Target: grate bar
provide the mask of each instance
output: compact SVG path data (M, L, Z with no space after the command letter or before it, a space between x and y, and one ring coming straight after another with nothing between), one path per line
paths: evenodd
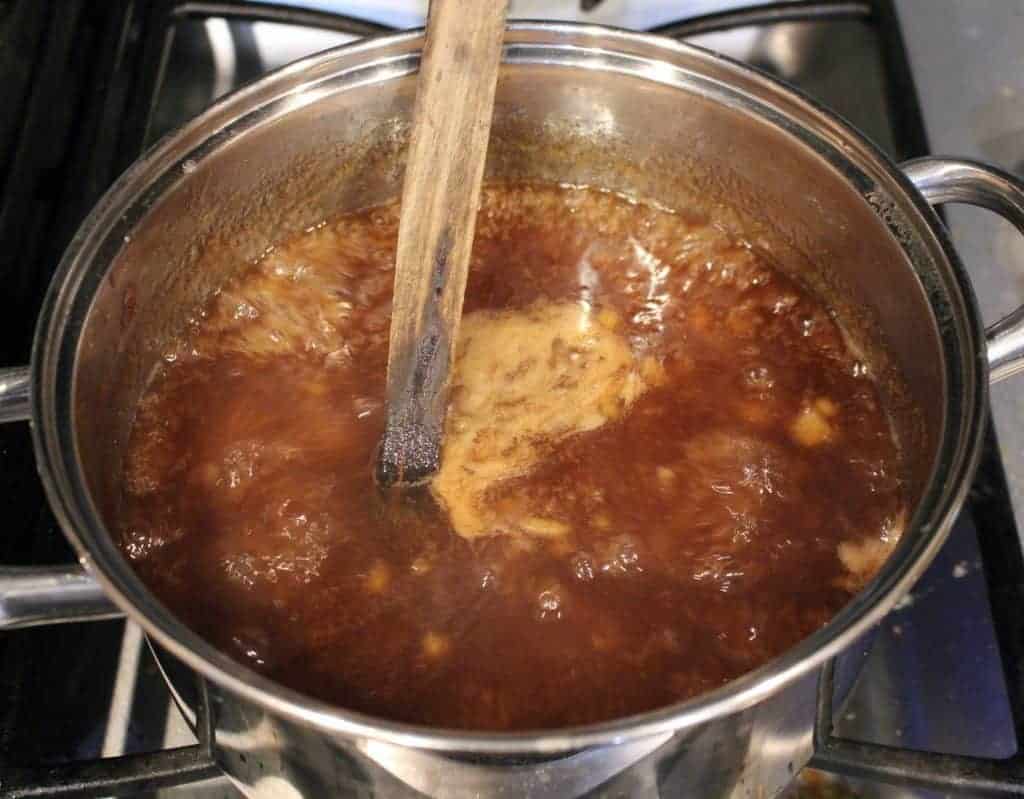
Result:
M653 28L648 32L672 38L681 38L745 27L769 25L787 22L802 22L870 18L873 12L872 3L843 0L824 2L820 0L789 0L785 2L769 4L756 4L728 11L707 14Z
M994 627L1003 663L1004 677L1019 748L1024 740L1024 605L1024 558L1010 500L1002 461L995 457L985 457L980 464L971 491L970 505L980 532L978 541L987 582ZM986 430L985 448L998 453L998 443L992 422Z
M213 757L214 732L206 681L197 676L196 736L198 744L153 752L77 761L48 766L0 766L0 799L38 799L53 797L68 799L91 799L95 797L128 796L223 776Z
M177 6L173 12L174 16L180 18L197 18L220 17L230 21L234 20L268 22L319 28L364 37L394 32L393 27L350 16L335 13L298 8L286 5L242 0L238 2L221 2L201 0L190 0Z
M849 778L877 781L902 786L909 786L974 797L1019 797L1024 776L1024 760L1018 755L1005 760L996 760L918 751L840 739L831 738L812 759L810 765L815 768Z
M833 734L834 661L828 661L819 680L813 754L810 767L845 777L942 791L946 793L974 797L1019 797L1024 779L1024 757L1019 752L1008 759L983 758L919 751L841 738Z
M44 767L4 768L0 773L0 799L35 799L58 797L82 799L107 796L126 796L221 776L221 772L200 744L152 753L137 754L83 761Z

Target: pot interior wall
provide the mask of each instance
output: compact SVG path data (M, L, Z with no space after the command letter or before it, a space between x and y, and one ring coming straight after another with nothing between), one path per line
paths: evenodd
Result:
M538 180L596 185L675 208L709 204L755 245L772 252L780 266L830 296L845 325L883 375L902 373L907 380L883 383L901 436L914 457L909 469L910 485L921 487L930 470L945 400L941 345L925 295L899 244L853 180L784 129L715 98L699 85L679 88L644 76L578 69L563 65L510 63L502 71L487 172L489 179ZM116 511L122 446L127 440L134 406L168 343L207 296L233 272L285 238L338 213L390 199L399 193L404 152L415 86L412 74L397 74L384 80L353 82L337 77L268 101L232 124L231 131L196 139L187 157L165 165L131 211L138 220L97 289L79 345L75 384L76 428L79 452L96 505L108 520Z

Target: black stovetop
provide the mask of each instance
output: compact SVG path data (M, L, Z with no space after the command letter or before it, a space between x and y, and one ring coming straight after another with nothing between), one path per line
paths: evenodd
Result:
M120 0L0 0L0 80L4 112L0 116L0 262L5 312L0 318L1 366L27 363L33 325L46 285L74 229L110 182L149 144L227 91L306 51L385 29L371 22L254 3ZM979 476L949 542L907 600L885 620L855 695L836 723L835 733L858 741L983 758L1005 758L1015 753L1024 713L1024 567L996 444L990 432ZM158 750L189 738L139 634L119 622L103 622L0 633L0 797L70 795L150 795L153 761L121 761L116 772L80 760ZM899 161L928 151L897 21L888 2L803 2L799 0L671 23L657 31L718 49L792 82L845 116ZM45 502L34 468L26 425L0 427L0 501L6 522L0 541L0 563L23 565L73 560ZM975 791L999 769L986 763L838 743L823 747L815 763L846 774L879 777L903 787L915 782ZM918 795L904 788L889 790L882 781L853 781L863 796ZM171 785L184 777L165 767L159 782ZM36 767L71 762L58 777ZM184 795L206 795L207 788L190 785ZM210 795L235 795L217 784ZM1024 792L1004 783L1003 793Z

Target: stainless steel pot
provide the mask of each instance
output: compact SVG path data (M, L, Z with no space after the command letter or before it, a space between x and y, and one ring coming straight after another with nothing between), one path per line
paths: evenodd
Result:
M985 419L988 382L1024 369L1024 309L984 331L967 278L929 202L961 201L990 207L1024 229L1024 187L1011 176L978 163L930 158L897 168L855 131L811 101L761 74L709 52L650 36L568 24L512 25L507 38L488 168L491 177L597 184L680 208L697 197L733 208L788 268L829 294L866 342L883 343L912 403L890 391L896 412L917 405L902 422L917 510L898 548L872 583L826 626L777 659L719 690L676 706L609 723L537 734L470 734L389 723L321 704L265 679L217 651L174 618L148 591L122 557L105 522L116 511L120 457L134 407L167 339L188 312L235 268L282 238L340 211L397 195L422 36L411 33L357 43L295 63L225 99L150 151L117 181L76 234L53 281L38 326L31 367L9 370L0 379L0 419L31 419L39 470L54 511L80 557L82 569L4 570L0 575L0 625L105 617L123 611L145 629L187 718L196 720L195 672L207 679L218 764L251 796L510 796L635 795L654 783L673 796L771 796L811 755L815 692L824 661L840 654L836 698L841 700L857 671L873 626L922 572L943 541L971 480Z

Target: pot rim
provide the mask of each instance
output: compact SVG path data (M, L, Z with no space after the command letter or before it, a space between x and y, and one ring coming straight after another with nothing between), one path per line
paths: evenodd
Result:
M32 432L39 473L55 515L81 562L129 617L166 650L210 680L281 717L334 734L381 740L392 744L456 753L556 755L595 745L611 745L643 737L668 734L753 706L836 655L878 622L919 577L941 545L967 492L979 455L988 392L983 330L970 282L935 214L896 165L848 123L796 90L748 66L699 47L654 35L568 22L516 22L507 26L511 44L565 37L564 47L577 48L582 40L603 52L646 50L651 58L684 57L725 72L739 84L762 92L762 100L735 90L746 112L766 115L819 152L851 166L854 153L906 197L919 218L910 222L944 276L955 306L950 311L957 330L942 336L948 397L936 465L900 544L873 580L822 628L762 666L708 693L653 711L595 724L561 729L507 733L473 732L393 722L343 709L282 686L226 656L180 622L151 595L115 547L89 497L77 452L73 421L71 379L59 377L74 370L80 326L67 324L71 308L82 287L94 288L106 275L89 275L100 244L131 221L124 212L152 195L151 174L165 174L202 144L260 108L262 103L292 95L304 87L303 76L318 80L338 74L329 67L341 57L359 57L403 47L418 55L422 29L364 39L298 60L221 99L197 117L158 142L117 179L82 224L67 249L51 283L36 328L32 361ZM802 109L840 148L776 108L781 104ZM955 402L961 413L949 412Z

